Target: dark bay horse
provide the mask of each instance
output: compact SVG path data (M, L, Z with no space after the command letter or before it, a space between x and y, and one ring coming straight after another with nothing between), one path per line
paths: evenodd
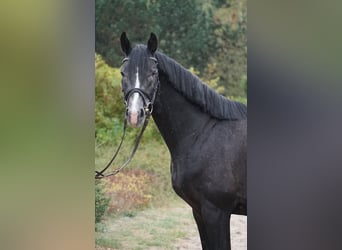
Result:
M126 118L129 125L135 127L141 127L147 117L152 111L152 116L171 154L171 165L172 185L176 193L192 207L193 215L197 224L203 249L218 250L230 249L230 218L231 214L247 215L246 179L247 123L247 109L245 105L227 99L217 93L201 82L198 78L172 59L157 51L157 37L152 32L147 45L138 45L132 48L126 34L122 32L121 39L121 47L126 55L122 67L122 89L126 105Z

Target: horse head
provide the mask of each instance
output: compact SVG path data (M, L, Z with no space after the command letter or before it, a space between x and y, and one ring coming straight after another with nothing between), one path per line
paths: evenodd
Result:
M126 118L129 125L133 127L140 127L144 122L147 116L151 114L156 93L158 89L159 82L158 75L157 60L155 57L155 52L157 49L158 43L156 35L152 32L146 46L138 45L132 48L130 42L127 37L125 32L123 32L120 37L121 47L126 56L123 61L123 64L121 68L122 80L122 88L126 109Z

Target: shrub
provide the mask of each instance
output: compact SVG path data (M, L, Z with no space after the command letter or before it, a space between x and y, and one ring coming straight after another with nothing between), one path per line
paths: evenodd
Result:
M119 68L112 68L105 63L101 56L95 54L95 96L96 100L95 105L95 122L96 128L95 135L97 144L110 142L119 140L121 133L125 107L124 108L121 90L121 76Z
M135 169L131 170L123 170L120 174L112 176L104 180L105 184L104 191L111 197L111 201L109 205L108 213L119 213L123 211L130 211L134 209L145 207L148 205L152 198L151 191L151 186L153 186L153 176L146 171L139 169Z

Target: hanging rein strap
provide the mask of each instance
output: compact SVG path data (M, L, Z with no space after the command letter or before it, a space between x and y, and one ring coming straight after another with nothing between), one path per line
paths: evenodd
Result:
M103 170L99 171L95 171L96 175L95 174L95 179L102 179L102 178L117 174L118 173L126 166L130 163L133 158L135 153L137 149L145 129L146 129L150 117L150 113L147 113L147 115L145 119L145 121L141 130L137 138L133 149L127 161L120 167L113 171L106 174L105 175L105 171L109 168L116 157L120 149L124 139L126 131L127 122L126 118L124 124L124 129L122 138L118 148L115 153L113 157Z
M127 120L125 118L123 130L123 134L121 140L121 141L113 157L112 158L105 167L100 171L95 171L96 175L95 177L96 179L100 179L104 177L105 177L104 173L111 165L114 160L118 154L119 152L125 137L127 124Z

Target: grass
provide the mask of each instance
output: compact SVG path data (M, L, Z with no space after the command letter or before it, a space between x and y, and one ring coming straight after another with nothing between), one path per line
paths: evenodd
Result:
M122 246L119 241L111 239L112 238L96 238L95 242L97 246L100 246L105 248L109 248L120 249Z
M131 163L120 173L112 177L101 180L101 182L106 183L108 194L112 199L111 204L113 205L109 208L109 212L119 213L129 210L142 208L152 206L161 206L167 204L169 199L174 199L176 195L173 190L171 185L170 166L170 157L166 145L156 140L146 141L141 143ZM103 145L95 150L95 167L98 170L104 167L111 157L116 147L114 146ZM111 170L118 168L127 158L132 148L128 142L123 148L115 162L111 168Z
M164 205L168 202L170 198L173 199L176 197L171 185L170 168L170 158L168 150L165 144L157 140L144 140L141 143L132 161L123 171L112 178L103 179L103 183L109 180L116 186L112 187L117 191L119 189L123 191L144 191L140 195L149 200L147 206L159 206ZM103 145L95 150L95 168L98 170L104 167L111 157L117 146ZM113 170L119 167L126 160L132 149L132 141L127 141L123 146L117 158L110 169ZM125 196L115 197L111 194L112 199L116 199L118 203L120 198L131 199L128 194ZM136 207L132 203L132 205L124 208L127 209L139 208L141 204ZM130 195L134 195L134 192L130 192Z
M95 240L97 250L108 249L123 249L128 250L151 249L172 249L177 240L185 237L188 233L189 224L196 228L190 209L174 192L171 185L170 166L170 158L168 150L165 144L160 140L151 138L148 134L144 135L143 139L131 163L120 173L113 177L102 179L106 195L111 198L109 207L102 223L96 224ZM111 158L117 146L115 145L104 144L95 149L95 169L99 170L104 167ZM111 169L113 170L119 167L126 160L132 149L134 141L128 137L123 146L121 151Z
M106 229L102 232L96 232L96 244L98 248L103 247L114 249L125 249L129 250L150 249L165 249L173 250L176 241L188 236L189 226L195 228L195 223L192 217L191 209L183 202L177 199L171 206L152 208L137 212L136 216L132 217L121 216L117 217L108 217L103 224Z
M122 173L108 179L102 179L106 193L111 199L111 204L106 214L102 223L96 224L95 241L95 250L174 250L181 245L182 249L200 249L197 227L196 226L191 212L191 208L174 193L171 186L170 167L170 158L166 145L157 140L148 140L148 133L147 139L143 140L133 160ZM96 149L96 170L103 168L112 155L117 146L103 145ZM122 164L130 152L132 140L127 140L119 156L112 169L116 168ZM239 235L235 234L237 245L241 244L246 245L245 238L241 240L241 232L238 231Z

